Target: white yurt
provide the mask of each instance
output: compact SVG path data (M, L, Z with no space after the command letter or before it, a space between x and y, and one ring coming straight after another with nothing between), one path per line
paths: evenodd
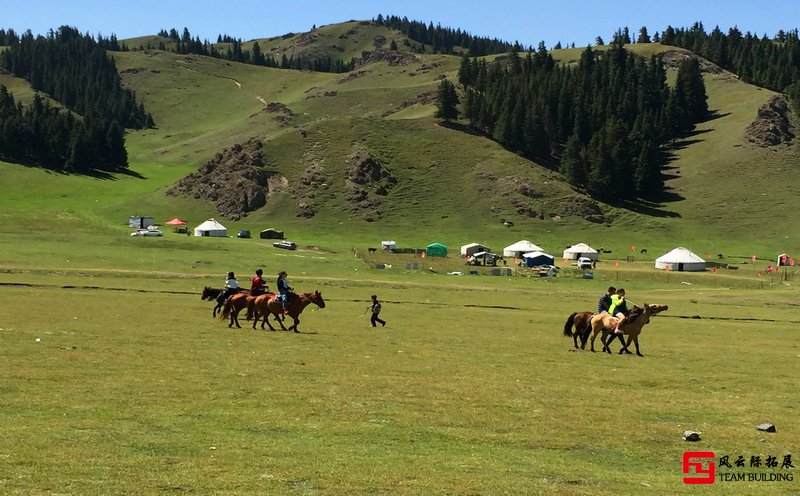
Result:
M588 258L591 260L598 260L598 251L594 249L587 244L583 243L579 243L574 245L573 245L563 251L563 259L568 260L576 260L582 257Z
M537 251L543 252L544 250L540 247L534 244L527 240L521 240L508 246L503 249L503 257L511 257L522 258L525 253Z
M484 252L490 252L491 250L490 248L485 246L478 243L469 243L469 244L461 246L460 250L461 256L465 257L474 255L475 253Z
M705 260L684 247L679 247L659 257L655 261L655 268L658 269L674 271L705 271Z
M194 230L194 236L201 237L227 237L227 229L215 219L211 218L199 225Z

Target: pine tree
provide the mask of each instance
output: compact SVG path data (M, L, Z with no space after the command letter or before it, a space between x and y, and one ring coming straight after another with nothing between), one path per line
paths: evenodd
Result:
M434 117L443 119L445 121L450 121L458 119L458 111L457 107L459 100L456 90L455 85L447 79L443 79L438 88L436 103L436 110Z

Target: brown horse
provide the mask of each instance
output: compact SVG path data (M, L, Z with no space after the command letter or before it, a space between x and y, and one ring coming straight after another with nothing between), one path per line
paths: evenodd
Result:
M216 317L218 311L221 311L226 299L224 296L227 290L221 289L205 287L201 295L202 300L216 301L216 305L212 311L212 317ZM246 292L247 290L240 288L238 292Z
M228 327L232 327L234 324L239 328L241 328L238 321L238 315L241 310L247 307L249 301L256 298L250 296L249 292L241 292L243 293L238 293L231 296L225 301L223 309L219 317L222 321L227 318L231 318Z
M300 322L299 317L305 307L312 303L316 305L320 308L325 308L325 303L320 292L316 291L312 293L292 294L287 304L287 313L293 320L293 324L287 329L279 319L279 322L283 330L294 330L294 332L299 333L298 326ZM266 317L270 314L276 315L281 315L283 310L279 298L275 296L267 298L259 297L253 305L258 314L264 317L261 326L263 330L265 322L272 332L276 330L269 322ZM254 330L258 318L257 316L253 323Z
M649 305L645 303L643 309L635 307L620 328L628 338L627 343L623 343L623 347L620 349L619 354L626 353L630 354L628 348L632 340L635 344L637 356L643 356L640 352L638 338L644 325L650 322L650 317L668 309L668 305L661 305L657 304ZM612 341L618 336L622 342L623 339L621 334L614 334L614 329L619 319L606 313L594 315L591 320L592 335L591 342L591 351L594 352L594 343L597 335L602 332L601 340L604 352L611 353L609 346ZM607 341L607 337L610 333L613 338Z
M578 349L578 337L581 337L581 344L580 349L584 349L590 333L591 331L590 321L594 313L589 311L584 311L582 312L575 312L570 315L567 320L564 327L564 336L573 337L575 349ZM572 328L574 324L575 331L573 335Z

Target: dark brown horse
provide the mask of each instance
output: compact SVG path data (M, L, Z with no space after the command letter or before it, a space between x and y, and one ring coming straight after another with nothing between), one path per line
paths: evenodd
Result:
M620 350L618 354L626 353L630 354L628 348L632 340L635 344L637 356L643 356L640 352L638 338L642 330L643 326L650 322L650 317L668 309L668 305L663 305L657 304L649 305L645 303L643 309L636 307L631 311L631 315L624 321L620 328L627 337L627 341ZM592 317L591 322L592 333L591 346L591 351L594 352L594 344L597 334L602 333L601 341L603 344L603 351L611 354L609 345L617 336L622 340L622 334L614 334L614 327L616 326L618 319L606 313L602 313ZM607 337L609 334L613 337L607 341Z
M222 297L225 293L224 289L220 289L207 287L205 287L201 295L201 300L216 301L216 305L212 312L212 317L216 317L217 312L223 306L225 301Z
M575 312L570 315L567 320L564 327L564 336L573 337L574 343L574 348L578 350L578 339L580 336L581 342L580 349L584 349L591 331L590 319L595 313L588 311L584 311L582 312ZM572 330L573 325L575 329L574 334Z
M325 308L325 303L320 292L316 291L310 293L292 294L287 304L287 315L293 319L293 324L287 329L279 319L282 330L293 330L299 334L298 325L300 323L299 316L308 305L313 303L320 308ZM263 330L265 322L272 332L276 330L269 322L266 317L270 314L277 315L281 315L283 311L280 300L275 296L267 298L258 297L252 306L263 318L261 326ZM257 316L253 323L254 330L258 318Z

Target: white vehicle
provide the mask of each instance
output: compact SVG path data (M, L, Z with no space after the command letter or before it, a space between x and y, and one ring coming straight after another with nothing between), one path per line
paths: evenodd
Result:
M131 236L156 237L160 237L164 235L160 230L154 229L141 229L131 233Z
M592 268L593 262L592 260L586 257L580 257L577 261L577 267L581 269L588 269Z

